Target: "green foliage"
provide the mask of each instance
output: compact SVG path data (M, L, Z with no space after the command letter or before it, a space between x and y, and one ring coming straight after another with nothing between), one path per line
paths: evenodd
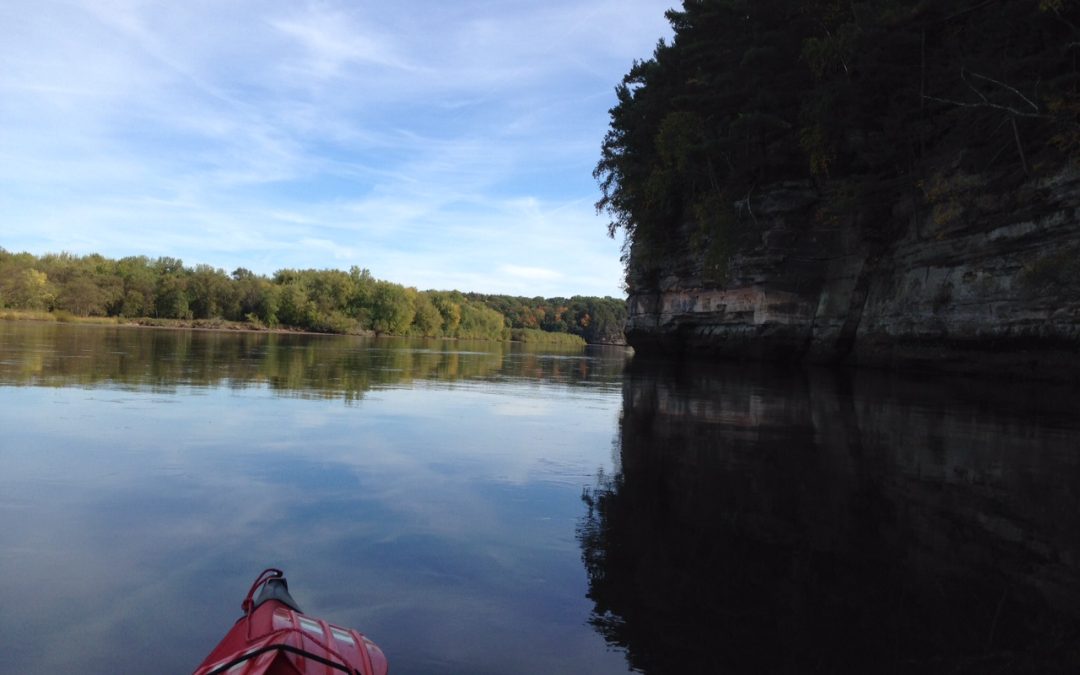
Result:
M312 325L316 319L313 303L301 283L293 279L281 276L281 271L275 276L278 280L278 305L276 315L284 325L300 327L307 327Z
M694 243L704 252L703 275L705 282L719 286L727 281L728 264L732 251L733 224L738 218L732 205L733 201L727 194L714 192L696 200L693 206L693 217L698 226Z
M515 341L539 345L566 347L582 347L587 344L580 336L566 333L557 333L528 328L511 329L511 339Z
M109 309L109 314L126 317L138 317L151 315L155 306L155 289L157 273L151 266L149 259L144 256L123 258L116 262L116 275L120 282L120 292Z
M53 296L47 275L33 268L27 268L15 274L3 290L2 297L9 299L8 304L9 306L35 310L45 309L51 302Z
M188 283L190 309L194 318L204 319L236 316L239 312L237 289L230 277L222 270L206 265L199 265L191 272Z
M610 216L609 235L623 229L633 255L628 260L628 285L634 277L651 278L692 220L704 234L697 239L709 268L724 267L733 241L752 220L719 215L702 225L710 210L727 211L760 185L787 180L814 180L824 185L823 194L860 194L858 208L893 202L924 177L958 158L964 168L1026 175L1042 166L1060 166L1062 158L1080 159L1080 3L1075 0L1019 0L1004 2L897 0L684 0L682 9L666 13L675 33L670 43L661 40L648 60L635 62L616 89L616 101L594 173L603 194L596 207ZM884 219L849 220L882 223Z
M375 285L371 313L373 330L380 334L392 334L401 335L407 332L415 316L415 310L414 301L416 293L415 289L409 289L386 281L378 281Z
M236 301L235 310L237 315L244 317L249 321L265 326L272 327L278 325L278 313L280 301L280 287L263 277L258 276L250 271L239 267L232 275Z
M160 258L152 264L158 275L155 288L154 317L167 318L190 319L192 315L188 298L188 283L189 271L183 267L182 261L172 258Z
M682 224L700 204L712 203L720 193L743 194L764 178L797 174L801 162L792 139L798 127L800 96L807 88L805 68L787 67L799 63L800 39L790 39L808 31L798 3L772 0L686 0L683 10L666 13L676 33L672 43L659 42L651 60L636 62L617 89L618 104L610 110L611 122L594 175L600 182L602 196L596 207L610 215L609 234L623 228L634 249L635 262L646 269L656 264Z
M509 338L509 330L506 326L503 315L482 304L474 302L466 302L461 305L461 320L454 337L465 338L480 338L504 340Z
M442 334L443 318L430 295L421 293L416 296L414 303L415 312L413 322L409 332L413 335L424 337L434 337Z
M100 285L88 275L77 275L70 279L62 285L55 299L54 308L66 311L76 316L104 316L110 297L109 286Z
M562 332L577 335L589 343L616 343L622 341L627 312L625 300L608 297L603 298L579 296L568 298L529 298L500 295L468 294L468 298L481 302L504 316L510 329L537 329L549 332Z
M375 279L368 270L355 267L349 270L283 269L268 278L239 267L230 274L205 264L189 268L176 258L128 257L113 261L97 255L79 257L64 253L37 257L27 253L13 254L0 247L0 307L22 317L31 316L124 319L155 325L175 325L177 321L205 327L225 326L228 321L258 328L282 326L316 332L356 334L377 334L508 340L511 327L569 332L591 341L607 341L620 336L625 318L625 302L611 298L531 299L465 294L455 291L424 291Z
M461 322L461 303L459 299L464 300L460 293L440 292L428 292L428 296L440 314L442 321L442 335L449 336L456 336Z

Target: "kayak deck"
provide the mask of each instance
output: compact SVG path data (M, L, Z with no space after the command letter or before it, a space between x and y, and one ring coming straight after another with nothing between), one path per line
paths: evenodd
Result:
M288 593L287 584L280 570L268 569L259 576L242 604L244 614L192 675L383 675L387 674L387 660L379 647L364 635L356 630L335 625L303 613ZM260 595L252 599L257 589Z

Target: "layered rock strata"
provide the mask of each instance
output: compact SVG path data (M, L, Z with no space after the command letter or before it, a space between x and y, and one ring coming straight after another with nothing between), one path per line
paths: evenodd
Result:
M1080 171L1069 169L1039 180L1028 180L996 192L990 177L953 172L913 187L910 195L875 208L839 212L835 195L826 195L810 182L771 184L738 205L740 216L726 270L710 269L694 223L686 223L658 264L647 275L635 267L632 249L627 340L640 354L695 355L741 359L828 362L887 367L915 367L1071 379L1080 378Z

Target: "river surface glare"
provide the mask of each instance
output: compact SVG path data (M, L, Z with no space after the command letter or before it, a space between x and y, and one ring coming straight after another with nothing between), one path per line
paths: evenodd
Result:
M246 588L264 567L281 567L304 611L366 633L386 651L393 675L553 673L1010 673L1075 672L1080 668L1080 396L1075 388L985 380L749 367L635 363L617 347L561 351L500 343L182 331L0 321L0 674L189 673L237 619Z

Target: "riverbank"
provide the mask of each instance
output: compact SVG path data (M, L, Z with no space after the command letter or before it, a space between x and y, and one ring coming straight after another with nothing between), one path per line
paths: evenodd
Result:
M0 311L0 320L45 322L144 328L238 332L250 332L321 335L347 335L363 337L410 337L385 333L381 335L371 330L344 333L316 332L288 326L269 327L255 322L241 322L222 319L181 319L106 317L80 317L67 312L57 312L5 309ZM567 333L559 333L530 329L513 329L509 340L492 340L500 342L516 342L557 347L585 347L588 343L579 336ZM458 338L441 336L437 339L453 340Z
M326 334L285 326L270 327L252 322L242 322L219 319L165 319L145 317L136 318L120 317L87 317L77 316L67 312L57 312L5 309L0 311L0 320L21 321L34 321L77 324L176 329L259 332L273 333ZM372 338L376 335L372 330L361 333L349 333Z

